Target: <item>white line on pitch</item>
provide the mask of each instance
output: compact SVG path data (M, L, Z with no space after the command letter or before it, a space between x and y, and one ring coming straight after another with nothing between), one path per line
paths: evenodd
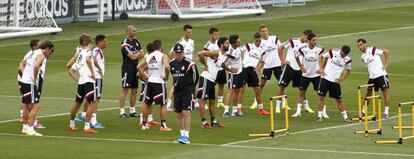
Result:
M410 154L387 153L366 152L358 151L345 151L333 150L315 149L311 149L289 148L273 147L253 146L231 145L220 145L212 144L196 143L192 143L192 144L188 146L203 146L210 147L233 148L254 149L275 150L284 151L305 152L322 153L345 154L357 155L361 155L388 156L410 157L414 157L414 155ZM138 143L144 143L165 144L178 144L171 141L144 140L128 139L101 138L85 137L58 136L50 136L46 135L38 138L71 139L78 140L101 141L121 142ZM0 136L24 137L29 137L20 134L2 133L0 133ZM35 138L37 137L32 137Z
M60 97L40 97L43 99L51 99L66 100L73 100L74 102L74 98ZM0 98L21 98L21 96L4 95L3 95L0 95ZM100 99L100 101L107 102L118 102L118 100L110 100Z
M331 11L315 13L314 12L307 14L296 15L290 16L285 16L274 18L275 17L260 18L256 18L244 20L227 20L219 22L202 23L193 25L194 26L205 26L221 24L228 24L246 22L256 21L265 20L274 20L288 18L300 17L314 15L320 15L337 13L341 13L357 11L371 10L378 9L389 8L398 7L402 7L400 6L395 6L391 7L387 7L369 8L364 8L356 9L352 10L352 9L347 10L335 11ZM141 32L145 32L161 30L179 28L182 26L171 26L169 27L165 27L150 29L146 29L138 30L139 34ZM12 43L14 44L10 44L0 45L0 47L12 46L17 45L24 45L27 43ZM76 37L74 38L59 39L53 40L54 42L63 41L73 40L77 39ZM111 33L113 34L108 34L108 36L124 35L126 33Z
M57 113L59 114L54 114L39 116L36 118L42 118L55 117L68 115L71 113ZM9 119L11 120L6 120L0 121L0 125L1 124L12 122L16 122L19 120L17 119ZM119 109L119 107L113 107L111 108L107 108L99 109L97 110L101 112L102 111L112 110Z
M341 128L354 126L359 125L364 123L352 123L354 124L349 124L333 126L321 128L312 129L289 133L291 135L298 134L302 134L312 132L322 131L327 130ZM260 138L246 140L243 140L229 143L223 144L224 146L235 145L243 143L246 143L258 141L267 139L271 139L271 137L264 137ZM276 135L275 137L287 136L284 134L280 134L282 135ZM392 116L394 117L390 117L389 120L399 117L397 116ZM410 114L404 114L401 116L406 116Z

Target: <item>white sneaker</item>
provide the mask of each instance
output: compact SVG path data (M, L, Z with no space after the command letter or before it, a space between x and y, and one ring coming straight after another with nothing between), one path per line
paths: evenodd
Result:
M148 130L149 128L147 124L145 125L141 125L141 130Z
M330 118L326 112L325 112L322 114L323 118L327 119Z
M27 134L27 130L26 129L22 129L21 133L23 134Z
M293 118L300 117L301 117L301 113L300 112L296 112L296 113L292 115Z
M27 135L32 136L43 136L43 135L39 133L34 130L30 131L32 132L26 132Z
M205 110L208 110L209 108L207 104L205 106Z

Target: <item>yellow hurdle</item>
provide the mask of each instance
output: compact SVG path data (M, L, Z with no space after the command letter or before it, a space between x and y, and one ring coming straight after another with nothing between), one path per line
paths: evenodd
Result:
M368 112L368 106L367 101L371 99L375 99L375 97L378 101L378 113L377 111L378 119L378 128L376 129L372 129L370 130L368 125L369 121L369 118L364 118L364 130L358 131L353 132L356 134L364 134L365 137L368 137L369 134L377 134L381 135L382 133L382 108L381 110L382 106L381 97L380 95L375 95L377 96L370 96L365 98L364 105L364 111L367 112ZM374 110L373 115L375 116L376 115ZM375 107L374 105L374 107L373 110Z
M365 117L362 117L362 96L361 89L364 88L372 87L372 91L371 96L375 96L375 89L373 88L374 84L365 84L367 85L362 85L358 86L358 117L354 118L352 118L352 121L359 121L361 123L364 118L368 118L368 120L376 120L375 111L376 113L376 108L375 98L371 98L372 102L372 111L373 111L372 115L368 115L368 112L365 112Z
M396 140L389 140L377 141L374 143L383 144L402 144L403 142L403 140L410 139L414 139L414 101L409 102L399 103L398 108L398 126L393 126L396 128L398 128L398 139ZM403 126L402 123L402 109L401 107L405 105L411 105L411 115L412 121L411 126ZM403 129L406 128L408 129L410 127L412 131L412 136L403 136Z
M288 102L287 97L286 95L283 95L279 96L275 96L270 98L270 133L266 134L248 134L248 136L253 137L274 137L276 133L284 132L287 136L289 133L289 122L288 106ZM284 109L285 119L285 127L282 129L276 129L275 131L275 123L274 116L275 118L274 109L274 104L273 100L277 100L279 99L284 99L282 109Z

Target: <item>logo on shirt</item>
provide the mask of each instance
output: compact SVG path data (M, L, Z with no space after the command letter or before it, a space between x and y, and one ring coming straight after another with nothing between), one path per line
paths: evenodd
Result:
M157 61L154 55L149 61L148 63L151 64L157 63Z

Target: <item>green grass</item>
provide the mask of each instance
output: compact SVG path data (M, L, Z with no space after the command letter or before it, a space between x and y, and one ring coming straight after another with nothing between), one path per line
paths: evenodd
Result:
M105 51L107 63L103 99L99 108L112 109L98 112L98 119L108 128L100 130L99 134L87 135L80 132L68 133L65 129L68 123L69 115L41 118L42 123L48 128L40 131L47 137L25 137L18 135L21 126L14 121L1 123L1 121L17 119L19 100L16 79L16 70L18 62L28 49L27 41L33 37L0 41L0 72L4 73L0 78L0 149L4 158L21 158L30 156L34 158L184 158L266 158L274 157L289 158L354 158L402 158L413 157L412 149L414 142L407 141L402 145L375 145L374 141L382 139L391 139L396 137L396 132L389 128L397 122L395 118L384 122L384 135L365 138L361 135L354 135L353 131L363 129L362 125L344 125L332 99L327 102L331 119L318 123L314 122L315 114L305 114L299 119L291 119L291 135L227 145L230 143L252 139L246 136L250 133L266 133L268 129L268 118L256 115L256 111L248 109L253 99L253 93L250 89L246 90L244 103L246 116L239 118L218 118L227 127L223 129L204 130L200 128L200 119L197 111L193 111L193 121L191 135L192 145L179 145L171 143L179 136L173 113L169 114L168 123L175 131L168 133L160 133L155 126L148 131L142 131L137 128L138 118L119 119L116 100L120 89L120 69L121 65L120 42L126 36L122 33L126 24L135 24L139 29L138 38L145 44L160 37L164 43L164 50L168 50L181 36L180 27L186 23L194 24L193 38L199 51L207 40L207 29L212 26L218 27L222 37L235 33L240 35L243 43L251 41L251 37L259 24L268 24L271 34L277 34L283 40L299 36L304 29L311 28L320 38L319 43L326 48L338 48L345 44L352 46L353 73L342 85L343 96L350 115L356 113L356 87L367 82L367 70L359 60L360 54L356 47L356 38L365 37L370 44L391 50L391 59L389 69L391 83L392 115L396 115L396 106L399 102L412 100L414 87L411 81L414 76L414 58L411 54L414 30L414 2L407 0L376 0L359 2L359 0L320 0L304 7L282 8L267 7L268 13L262 16L248 16L209 20L184 20L177 23L164 20L149 20L109 21L102 24L91 22L68 24L62 24L64 31L55 36L51 35L38 36L41 40L50 39L56 42L56 51L48 62L43 96L41 102L40 116L69 112L77 85L65 72L66 61L72 56L77 43L76 37L84 31L93 34L109 34L110 45ZM264 99L276 94L277 88L274 78L265 86ZM288 92L290 107L295 108L297 89L288 88ZM309 91L308 95L312 108L316 107L316 93ZM282 126L282 117L277 114L277 126ZM158 112L159 106L154 106L155 119L159 119ZM409 124L409 116L404 116L405 125ZM411 27L404 29L394 29L392 28ZM340 35L334 38L328 38L333 35ZM408 114L408 106L404 112ZM360 32L362 34L347 34ZM216 112L221 115L221 109ZM79 129L84 125L78 124ZM364 32L373 30L378 32ZM394 155L404 154L412 156ZM269 105L267 100L265 106Z

